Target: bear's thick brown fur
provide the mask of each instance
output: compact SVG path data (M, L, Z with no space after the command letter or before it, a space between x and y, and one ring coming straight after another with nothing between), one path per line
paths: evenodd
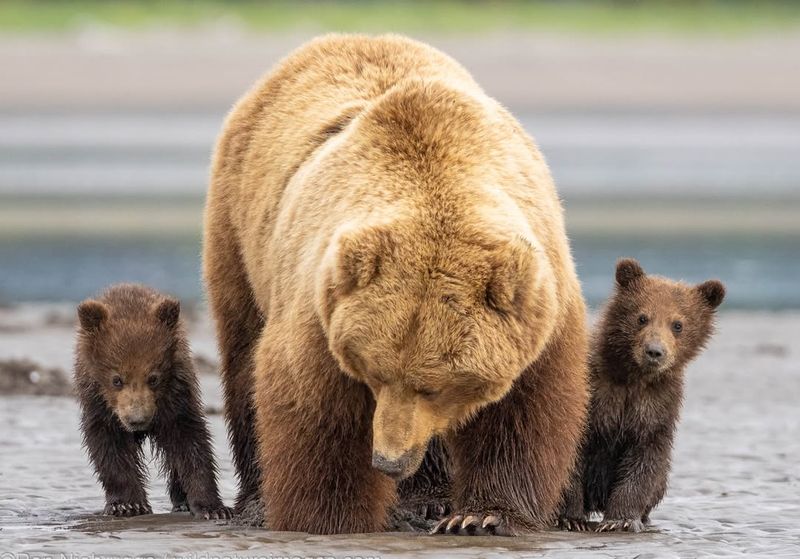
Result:
M615 530L640 531L648 521L650 512L664 496L667 486L673 439L682 403L684 369L702 351L713 332L715 311L724 298L725 290L721 282L712 280L693 286L656 276L647 276L636 260L624 259L618 263L616 273L616 291L604 310L594 333L589 361L592 395L586 439L573 481L565 495L565 508L559 521L563 528L586 530L589 512L603 512L605 518L595 529L600 531Z
M430 441L439 436L448 456L453 481L449 495L452 512L438 529L455 533L512 533L537 528L552 519L574 460L587 406L585 309L563 225L562 209L543 157L512 116L480 89L460 65L431 47L400 37L326 36L296 50L240 100L227 119L215 152L205 220L204 273L222 355L226 413L240 485L238 508L261 495L270 529L330 533L382 531L387 523L387 511L396 498L396 481L412 476L423 461Z
M210 436L200 400L199 387L177 301L145 286L120 283L110 288L97 298L84 301L78 308L79 325L75 356L75 382L82 412L81 425L84 443L106 495L105 513L118 516L132 516L151 512L146 493L146 466L142 450L143 441L149 438L162 459L162 469L168 479L170 496L174 511L187 511L206 518L229 518L232 512L221 503L216 480L217 472Z

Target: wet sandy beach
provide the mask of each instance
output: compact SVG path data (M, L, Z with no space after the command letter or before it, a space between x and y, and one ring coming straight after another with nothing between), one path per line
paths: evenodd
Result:
M71 397L33 396L0 396L0 457L0 551L23 552L39 556L70 554L113 556L227 556L498 557L502 556L605 557L694 557L699 556L800 557L800 440L800 363L794 342L800 325L799 313L776 314L731 312L722 314L717 337L689 371L686 403L677 441L670 489L663 503L653 514L653 527L643 534L576 534L552 531L519 538L431 537L422 534L394 533L334 537L275 532L192 519L188 514L170 514L164 483L151 466L150 500L156 514L132 519L112 519L100 516L104 499L80 444L77 405ZM0 310L0 361L26 356L44 367L59 367L68 374L71 361L71 306L30 306ZM221 472L221 492L229 503L236 489L225 435L218 378L209 372L201 376ZM192 339L196 353L208 361L215 357L213 335L206 319L192 321Z

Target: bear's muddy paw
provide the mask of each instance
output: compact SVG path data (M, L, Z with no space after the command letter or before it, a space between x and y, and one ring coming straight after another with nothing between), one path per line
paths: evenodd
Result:
M447 503L443 503L435 502L433 503L427 503L418 505L414 510L415 514L427 520L439 520L451 512L451 506Z
M644 525L640 519L604 519L595 529L596 532L601 532L622 531L638 533L644 529Z
M589 522L584 518L576 518L563 516L559 516L557 523L559 529L567 531L582 532L590 531Z
M123 503L118 502L114 503L108 503L103 510L105 515L120 517L130 517L148 514L152 514L152 509L147 502Z
M173 504L173 509L172 507L171 512L190 512L190 508L187 502L182 502L184 503L179 503Z
M465 535L469 536L479 535L516 536L527 532L508 517L500 513L463 513L446 516L431 530L430 534Z
M212 506L198 505L193 507L191 511L193 516L207 520L230 520L233 516L233 510L229 507L220 504Z

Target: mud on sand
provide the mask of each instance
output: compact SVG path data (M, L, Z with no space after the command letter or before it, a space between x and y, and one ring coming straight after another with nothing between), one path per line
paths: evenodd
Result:
M155 514L131 519L111 519L100 516L104 498L80 446L77 405L71 398L44 396L0 396L0 457L0 550L52 555L68 554L188 556L193 553L246 555L428 557L528 557L546 555L556 557L695 557L708 555L742 557L800 557L800 470L796 460L800 453L800 361L795 342L800 326L800 314L722 313L718 333L707 351L689 368L686 404L677 438L670 489L660 507L652 514L653 526L642 534L592 534L551 531L518 538L474 537L429 537L425 535L391 533L333 537L273 532L223 523L194 520L185 513L171 514L163 480L152 470L149 494ZM52 309L26 307L0 310L0 360L27 357L45 368L56 367L69 372L73 334L68 321L52 320ZM214 415L209 418L221 466L221 492L230 503L236 490L222 416ZM190 329L195 352L213 364L215 357L213 334L207 320L192 321ZM200 375L207 406L221 407L221 393L216 375Z

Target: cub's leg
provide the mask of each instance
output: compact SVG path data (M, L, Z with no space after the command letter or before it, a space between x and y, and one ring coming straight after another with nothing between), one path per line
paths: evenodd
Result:
M204 239L204 275L211 310L215 320L218 344L221 355L221 372L224 395L224 409L235 469L239 482L239 491L235 501L235 511L240 513L251 505L250 501L257 500L260 489L260 479L254 430L255 418L252 401L252 386L253 352L259 335L263 327L263 321L256 306L235 239L235 234L223 209L207 212ZM215 196L213 188L209 196Z
M453 482L455 513L446 518L434 529L434 533L514 535L552 525L556 518L563 490L568 483L585 422L588 395L585 359L586 349L584 336L579 333L572 336L562 335L554 341L536 363L519 377L510 392L500 401L481 410L476 417L447 439L447 448L453 460ZM575 324L582 324L582 317L576 315Z
M152 513L145 490L146 474L141 448L142 436L129 432L124 429L99 395L82 398L81 402L82 410L81 424L84 443L106 496L104 514L116 516L133 516Z
M182 487L176 469L173 468L168 471L168 490L171 502L173 507L171 512L189 512L190 510L185 492Z
M262 496L267 514L266 525L270 530L301 531L320 534L373 532L385 530L389 508L394 502L397 488L392 480L372 467L372 420L374 400L367 387L344 375L330 356L320 327L312 320L297 319L287 326L269 321L260 343L256 360L256 386L255 397L262 483ZM293 332L293 326L307 323L310 332Z
M192 514L208 519L231 518L231 512L221 501L217 485L217 468L211 444L211 439L206 420L202 411L197 381L190 364L179 364L170 376L171 385L165 388L168 392L162 395L162 402L172 403L168 409L160 409L153 435L157 447L163 456L164 466L170 477L170 493L174 508L181 504L179 499L182 495Z
M451 496L451 480L449 460L443 442L436 437L430 443L425 457L420 467L414 475L398 483L399 508L413 513L427 520L437 520L450 512L452 507Z
M641 519L643 525L647 525L650 524L650 513L662 500L667 490L669 473L669 464L668 464L658 472L654 484L654 490L649 503Z
M665 485L665 480L669 469L671 446L671 435L665 432L659 432L626 448L618 465L617 478L613 485L605 511L603 522L598 526L597 531L605 531L620 530L638 532L643 529L642 519L655 504L653 500Z
M584 489L586 509L587 513L605 511L611 490L616 478L619 458L617 444L614 440L596 431L591 430L587 439L584 458Z
M584 531L588 530L588 521L585 509L584 470L583 449L581 449L571 476L570 481L564 492L562 505L558 520L558 527L565 530L576 531Z

